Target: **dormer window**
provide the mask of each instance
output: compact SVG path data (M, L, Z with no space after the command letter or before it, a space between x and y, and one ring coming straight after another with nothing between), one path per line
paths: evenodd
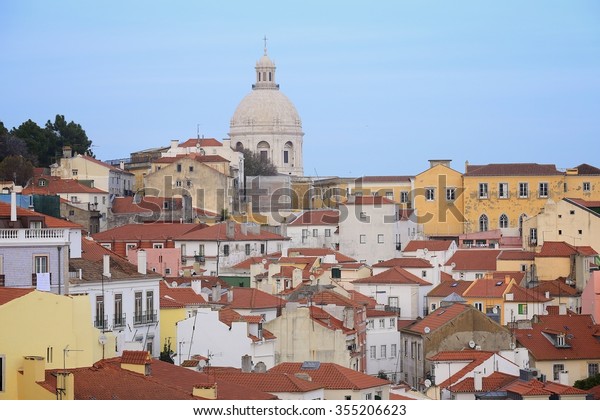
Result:
M38 184L39 187L43 187L47 186L47 180L45 179L39 179Z
M557 335L556 336L556 346L559 347L565 347L566 343L564 334L559 334Z

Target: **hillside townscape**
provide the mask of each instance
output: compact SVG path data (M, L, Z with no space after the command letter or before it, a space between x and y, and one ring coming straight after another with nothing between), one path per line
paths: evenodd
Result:
M419 173L363 176L309 175L304 172L302 119L292 101L282 91L266 46L249 77L250 90L235 109L225 140L198 135L137 149L103 162L94 156L93 145L82 126L59 115L42 126L30 119L17 127L0 126L0 400L538 400L599 400L600 392L600 171L585 153L579 166L563 168L561 162L468 162L455 162L433 154Z

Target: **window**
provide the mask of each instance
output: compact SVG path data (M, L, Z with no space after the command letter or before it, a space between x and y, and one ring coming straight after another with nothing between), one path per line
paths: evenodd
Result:
M433 188L426 188L425 191L425 196L427 201L434 201L435 199L435 189Z
M584 182L583 185L583 191L586 192L590 192L591 190L591 186L590 182Z
M509 226L509 222L508 217L506 214L502 214L499 219L499 227L502 228L508 228Z
M71 196L71 202L74 203L78 203L79 201L78 197L76 196Z
M371 400L372 398L372 393L369 393L365 394L365 400Z
M194 170L194 166L189 166L189 172L193 172Z
M479 230L483 232L488 230L488 217L485 215L481 215L479 219Z
M359 237L360 244L365 244L366 242L366 235L362 234Z
M394 196L393 192L389 192L389 191L385 193L385 197L391 200L395 199L394 198Z
M116 293L114 299L114 326L118 327L120 326L124 326L125 324L125 318L123 313L123 309L122 294L120 293Z
M264 255L266 251L266 248L264 243L261 243L260 246L260 253Z
M153 297L154 295L152 290L146 292L146 305L147 321L149 322L153 322L154 320L154 299Z
M366 212L360 212L359 215L360 219L366 219L367 217Z
M528 188L528 183L519 183L519 198L528 198L529 193Z
M479 186L479 198L482 199L487 199L488 197L488 184L486 183L480 183Z
M266 162L268 159L268 152L264 150L261 150L260 153L260 159L262 162Z
M588 377L592 377L598 374L599 372L599 364L597 363L589 363L588 366Z
M153 246L154 249L163 249L163 247L164 247L162 243L154 243Z
M331 237L331 229L325 229L324 232L325 237Z
M72 176L77 176L78 174L78 169L73 169L72 172Z
M396 319L394 318L390 318L389 320L389 324L390 328L395 328L396 324Z
M546 182L543 182L539 183L539 196L540 198L544 198L548 197L548 183Z
M498 188L498 198L505 199L507 199L509 196L508 183L499 183Z
M176 166L176 170L177 172L181 172L182 170L182 166L179 162Z
M312 232L312 236L314 237L318 237L318 229L313 229Z
M377 240L379 244L383 244L384 242L384 235L382 234L378 234L377 236Z
M404 356L408 356L408 340L405 339L404 342Z
M417 359L420 360L422 359L422 345L423 344L419 343L417 345Z
M370 329L374 329L374 321L375 320L372 319L368 320L367 324L367 328Z
M169 209L170 207L170 202L166 200L163 203L163 209Z
M400 202L403 203L407 203L408 201L408 192L404 191L400 193Z
M536 245L537 243L537 228L530 228L530 244L532 245Z
M564 371L564 364L554 364L553 367L553 378L555 381L559 380L559 374Z
M518 304L518 314L521 315L526 315L527 313L527 304Z
M483 312L483 304L480 302L475 302L474 305L474 307L478 310Z
M177 180L175 184L177 188L178 187L182 187L182 182L181 180Z
M143 308L143 304L142 300L143 296L141 291L137 292L135 292L134 299L134 323L138 324L142 322Z
M105 327L104 316L104 296L102 295L97 295L96 297L95 308L95 317L96 315L95 323L95 327L97 328L101 328L104 330L106 326Z
M186 187L190 188L192 185L192 184L191 180L187 180L186 183Z
M387 356L387 346L385 345L381 345L380 350L380 357L382 358L386 358Z
M483 279L483 273L476 273L475 275L475 279Z
M308 237L309 235L309 230L307 229L302 229L302 238L304 239Z
M166 268L165 271L165 275L170 275L171 273L171 268Z
M46 255L38 255L34 256L34 273L45 273L49 272L48 269L48 256Z
M230 249L229 245L224 245L223 248L223 255L225 256L229 256L230 250Z
M415 358L415 354L416 344L415 342L411 342L411 346L410 355L411 359L413 359Z
M379 327L381 328L385 328L385 319L381 318L383 319L379 319Z
M447 189L446 187L446 200L449 201L454 201L456 197L456 188L452 187L448 187Z
M370 359L375 359L376 357L376 346L370 346Z
M396 357L397 353L397 345L395 344L391 344L390 349L390 357L392 358Z
M285 164L289 163L289 153L286 149L283 153L283 160Z
M250 255L250 244L245 244L245 255L248 256Z
M392 297L388 297L388 306L392 307L393 308L398 308L399 306L399 299L400 298L391 296Z

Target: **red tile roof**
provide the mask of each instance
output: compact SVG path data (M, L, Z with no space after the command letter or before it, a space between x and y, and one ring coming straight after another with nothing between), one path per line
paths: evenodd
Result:
M221 378L233 383L239 384L246 387L259 390L264 392L275 393L303 393L318 390L324 388L321 384L294 376L294 374L269 372L265 373L252 373L228 371L217 371L213 374L218 378Z
M232 288L233 298L231 302L227 302L227 296L223 296L220 303L225 304L230 308L235 309L262 309L277 308L285 306L286 301L270 294L254 288L234 287Z
M417 250L421 250L426 249L431 252L438 252L445 251L449 250L451 245L454 241L448 240L413 240L408 243L404 249L404 252L416 252Z
M259 315L253 315L245 316L240 314L234 310L230 308L223 308L218 311L219 320L226 325L231 326L233 322L245 322L250 324L254 323L255 324L262 322L263 318Z
M157 197L143 196L139 201L134 203L134 197L117 197L113 199L111 210L113 214L147 213L150 212L161 212L165 211L164 206L165 202L169 203L169 211L174 210L180 210L182 207L182 198L177 198Z
M149 351L136 351L124 350L121 357L121 363L130 364L140 365L144 365L150 362L152 358L151 357Z
M224 144L214 138L191 138L184 142L180 144L179 147L195 147L198 145L201 147L220 147Z
M526 289L522 287L517 284L513 284L506 293L510 293L513 295L512 302L538 303L542 303L549 302L553 300L552 298L546 298L545 294L535 289ZM505 295L505 300L509 301L508 300Z
M312 301L314 305L325 305L332 304L338 306L354 308L360 308L364 306L359 303L336 292L331 290L322 290L312 295Z
M371 309L367 309L367 317L370 318L391 317L397 317L398 313L397 312L381 310Z
M125 225L94 234L93 239L99 242L103 242L115 240L118 241L127 241L152 240L161 241L170 239L173 240L182 238L186 234L198 230L202 230L207 225L191 223L161 223L132 224Z
M289 222L289 226L321 225L338 225L339 221L339 216L340 214L338 210L308 210L305 211L290 223Z
M72 194L76 193L85 194L108 194L108 192L81 183L75 179L65 179L55 176L47 176L43 175L35 177L28 183L27 187L22 190L22 194L54 195L63 194ZM40 186L38 182L42 179L46 181L44 186Z
M393 284L398 285L403 284L425 286L431 286L431 283L430 283L399 267L392 267L390 269L376 275L369 277L357 279L352 282L355 284Z
M461 295L466 298L501 298L507 290L509 286L510 279L506 282L504 278L500 280L494 279L487 279L483 278L474 280L469 288Z
M355 184L366 183L410 183L412 176L363 176L355 180Z
M191 287L169 287L164 281L160 283L160 309L175 308L187 308L185 307L204 305L207 303L203 297L195 292Z
M311 319L323 326L331 330L341 330L345 334L351 334L355 333L355 330L345 327L343 321L335 317L320 307L316 306L309 306L310 315Z
M522 163L503 163L499 164L475 165L467 165L464 176L560 176L565 174L557 170L555 164Z
M444 298L448 296L453 293L457 293L458 295L462 296L465 291L471 286L472 282L470 281L458 280L452 280L443 281L430 291L427 295L429 297L439 297Z
M521 345L527 348L535 360L570 360L591 359L600 360L600 342L594 334L600 334L600 325L595 324L591 315L576 315L571 313L567 315L537 315L538 322L534 322L531 329L515 329L516 336ZM565 333L565 341L568 347L557 347L550 339L550 335L558 333Z
M586 256L593 256L598 254L594 249L588 246L578 246L576 247L564 242L544 241L540 252L536 254L536 257L569 257L573 255L578 254Z
M283 240L287 239L282 236L260 228L259 234L253 233L252 229L249 226L245 234L242 231L242 225L238 223L233 224L234 228L232 238L227 238L227 222L222 222L202 229L191 231L177 239L191 241L241 241L264 240Z
M46 228L65 228L84 229L81 225L63 219L59 219L45 214L33 211L17 206L16 208L17 216L18 218L23 217L33 217L44 218ZM11 215L11 203L0 202L0 218L9 218Z
M454 393L464 393L487 392L495 391L513 382L519 377L496 371L494 371L488 376L482 378L482 390L475 390L474 377L469 377L457 383L453 383L450 390Z
M496 270L496 263L498 255L503 251L495 249L469 249L467 250L457 250L453 256L447 261L445 265L448 266L455 264L453 271L492 271Z
M563 200L567 201L585 208L588 209L596 208L600 207L600 201L595 201L585 200L578 198L564 198ZM598 213L594 212L592 213L596 214Z
M512 261L525 260L529 260L534 261L535 253L533 252L517 250L502 250L498 257L498 260Z
M568 386L553 382L542 382L536 379L533 379L529 381L517 380L503 387L502 390L514 393L523 396L540 396L563 395L587 395L588 391L583 390Z
M476 310L472 306L458 303L455 303L447 307L440 307L421 320L407 327L406 330L424 335L424 329L427 327L432 332L451 321L463 313L470 310Z
M578 170L578 175L600 175L600 169L591 165L587 164L581 164L576 167Z
M293 375L297 373L305 373L309 375L313 382L323 385L327 389L345 389L358 390L389 385L389 381L374 377L342 366L332 363L320 363L318 368L306 370L302 368L302 363L287 362L275 366L268 371L270 373L287 373Z
M349 291L350 297L353 301L359 304L364 306L365 305L369 308L375 309L377 302L374 298L365 295L354 290L350 290L352 291Z
M580 294L574 286L566 285L566 278L558 278L560 279L544 281L539 282L537 286L533 287L531 290L537 292L535 293L543 294L547 291L551 294L549 295L554 297L565 296L577 296Z
M36 290L32 288L14 288L0 287L0 305L3 305L12 301L20 298Z
M374 264L372 267L376 268L387 267L415 268L431 268L433 267L430 262L424 259L420 258L402 257L398 257L400 258L395 258Z
M443 382L435 384L442 388L446 388L449 385L459 380L479 366L487 360L494 357L495 353L486 351L474 350L465 350L461 351L442 351L433 356L428 358L429 361L448 362L467 362L467 364Z

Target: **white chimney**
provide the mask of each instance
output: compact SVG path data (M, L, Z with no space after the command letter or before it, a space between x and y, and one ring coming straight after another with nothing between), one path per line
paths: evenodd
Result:
M170 148L173 149L174 149L178 148L179 144L179 141L177 140L171 140L171 144Z
M483 380L483 376L481 371L474 371L474 388L476 392L482 391L483 390L483 386L482 382Z
M11 191L11 214L10 218L11 222L15 222L17 221L17 217L16 198L16 193L13 189L13 191Z
M111 277L110 268L110 257L108 254L104 254L103 257L103 276L109 278Z
M137 255L137 261L138 273L143 274L147 274L147 260L146 251L143 249L139 249Z
M559 383L563 385L570 385L569 382L569 378L568 371L563 371L559 372Z

